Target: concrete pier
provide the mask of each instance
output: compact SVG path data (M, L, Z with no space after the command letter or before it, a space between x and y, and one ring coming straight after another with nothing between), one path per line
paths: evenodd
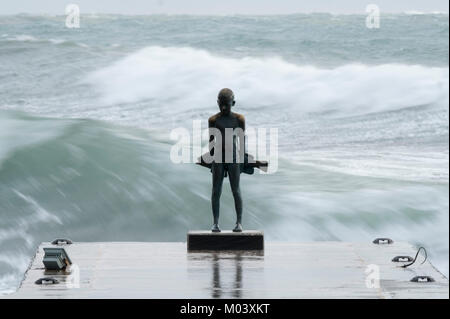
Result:
M227 231L218 232L204 231L189 231L187 235L187 247L188 251L196 251L207 250L211 251L230 250L264 250L264 236L262 231L250 231L237 232Z
M414 256L417 250L408 243L395 242L390 245L378 245L371 243L324 242L302 243L266 243L264 254L259 251L224 251L191 253L187 251L187 243L109 242L105 243L77 243L63 246L73 263L65 272L45 271L43 261L44 247L56 247L49 243L41 244L18 291L5 298L205 298L414 298L449 298L448 280L428 262L421 265L422 259L406 269L391 261L396 256ZM425 275L433 277L436 282L411 282L412 277ZM56 284L36 285L36 281L43 277L51 277L57 280Z

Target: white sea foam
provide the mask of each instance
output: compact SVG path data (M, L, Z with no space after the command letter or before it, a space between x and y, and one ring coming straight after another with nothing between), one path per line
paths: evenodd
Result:
M440 11L435 11L427 12L415 10L411 10L409 11L405 11L404 14L409 15L424 15L428 14L439 15L448 15L448 12Z
M54 44L61 44L66 42L66 40L62 39L49 39L49 43L50 42Z
M67 40L59 38L51 38L47 39L39 38L29 35L23 34L22 35L10 36L7 34L3 34L1 37L6 39L7 41L20 42L32 42L47 43L51 43L55 45L58 45L67 43L71 43L78 46L83 48L87 48L90 47L86 44L81 42L71 42Z
M22 35L18 35L14 37L10 37L6 39L10 41L27 42L33 42L40 41L35 37L30 35L26 35L24 34Z
M311 66L302 66L290 63L278 57L263 58L251 57L236 59L214 55L206 51L191 48L155 47L145 48L126 57L107 67L92 73L87 79L99 92L104 103L111 104L134 102L149 100L161 105L170 105L168 112L184 110L187 106L201 108L210 106L220 88L225 87L239 88L237 95L239 102L249 108L254 107L269 106L288 111L291 107L297 112L316 112L337 111L353 115L394 110L421 105L439 105L444 108L448 103L449 68L437 68L414 65L391 64L371 66L359 64L346 65L332 69L324 69Z

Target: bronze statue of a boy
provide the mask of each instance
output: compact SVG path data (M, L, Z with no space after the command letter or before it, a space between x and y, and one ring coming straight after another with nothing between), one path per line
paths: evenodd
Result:
M237 153L238 148L236 135L234 133L231 140L226 138L228 129L235 131L237 128L243 134L239 136L239 149L243 152L245 144L244 138L245 126L245 119L243 115L231 111L231 107L235 105L235 99L233 91L225 87L219 92L217 101L220 112L210 117L208 121L208 125L210 132L210 142L216 138L216 143L212 151L217 153L218 147L221 147L221 156L215 156L211 166L212 178L212 197L211 197L213 216L213 225L211 230L214 232L220 232L219 224L219 217L220 199L224 177L228 175L235 204L236 216L236 225L232 232L242 232L242 200L239 183L240 185L241 161ZM211 131L214 128L220 132L221 142Z
M255 167L267 172L268 166L268 162L255 160L253 156L245 152L245 119L243 115L237 113L231 112L231 107L235 105L235 98L232 90L225 88L220 91L217 100L220 112L210 117L208 121L209 129L209 147L210 151L199 157L198 165L209 168L212 174L212 197L211 199L214 223L213 221L212 232L221 232L218 224L219 218L220 197L222 189L223 180L228 174L234 199L237 218L234 232L242 232L242 199L239 185L241 173L253 175Z

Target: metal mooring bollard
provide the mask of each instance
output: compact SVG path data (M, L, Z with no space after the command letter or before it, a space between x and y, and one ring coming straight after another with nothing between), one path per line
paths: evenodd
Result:
M394 241L392 239L388 238L378 238L373 241L374 244L393 244Z
M420 283L425 282L435 282L434 278L433 278L429 276L417 276L413 278L412 277L411 282L416 282Z

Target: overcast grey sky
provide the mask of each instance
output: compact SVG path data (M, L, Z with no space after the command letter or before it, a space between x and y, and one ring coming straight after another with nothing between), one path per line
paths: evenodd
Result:
M64 14L65 5L72 3L77 4L80 8L81 13L152 14L166 13L171 14L278 14L319 12L342 13L365 13L366 4L377 4L382 12L401 12L410 11L433 12L449 12L448 0L330 0L226 0L222 1L214 0L86 0L1 0L0 9L0 14L10 14L25 13L40 14L44 13L51 14Z

